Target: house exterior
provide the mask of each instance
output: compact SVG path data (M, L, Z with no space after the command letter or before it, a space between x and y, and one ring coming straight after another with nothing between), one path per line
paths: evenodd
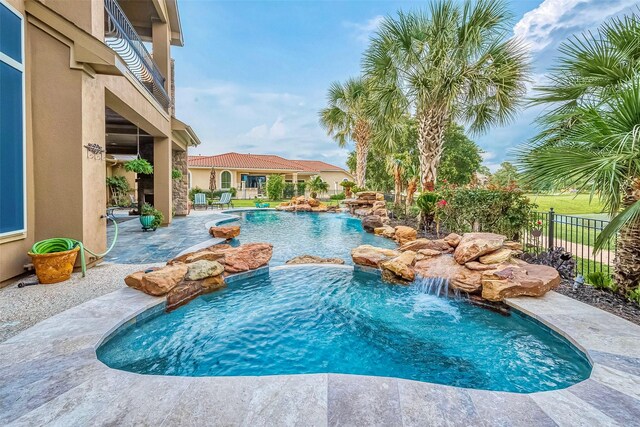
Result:
M0 282L20 274L30 260L27 253L35 241L55 237L67 237L83 241L86 247L101 253L107 247L105 209L108 203L105 179L109 174L118 173L121 165L113 161L113 155L131 155L143 157L153 164L154 174L137 177L137 183L145 200L163 212L168 224L173 214L187 214L187 149L200 143L193 130L175 117L172 47L184 45L177 0L0 0L0 179ZM184 172L182 180L171 180L174 167Z
M214 189L220 190L235 188L239 199L251 199L262 194L268 176L274 174L284 175L285 181L294 183L306 181L310 178L318 175L329 184L329 194L341 193L342 188L339 184L343 181L353 181L353 177L349 172L340 167L320 161L310 160L291 160L274 155L245 154L231 152L223 154L210 156L189 156L188 166L189 172L189 188L211 189L211 176L213 170L214 178Z

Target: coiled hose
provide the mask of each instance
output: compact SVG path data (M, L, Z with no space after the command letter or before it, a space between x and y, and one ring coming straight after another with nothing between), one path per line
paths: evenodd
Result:
M71 250L78 246L80 247L80 257L81 261L82 277L85 277L86 273L86 268L85 251L98 258L105 256L112 250L116 242L118 235L118 225L116 220L111 216L107 216L113 223L115 228L113 241L107 250L103 253L98 254L84 247L82 242L74 239L66 238L56 238L46 239L35 243L31 249L31 253L36 254L46 254Z

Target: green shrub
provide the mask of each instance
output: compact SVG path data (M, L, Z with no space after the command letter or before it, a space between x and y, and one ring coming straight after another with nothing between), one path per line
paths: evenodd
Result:
M154 216L154 220L151 225L154 229L161 225L164 219L163 213L147 203L143 203L141 214L143 216Z
M522 192L516 189L490 189L468 188L444 188L439 190L440 200L436 205L436 214L441 224L450 232L463 233L472 231L491 232L505 235L510 239L517 240L522 230L529 225L532 212L537 207Z
M617 284L613 281L611 277L600 271L588 273L585 278L588 284L589 284L595 288L615 292L618 290Z
M181 171L179 169L173 168L172 171L172 179L177 180L178 180L182 179L183 175Z
M266 190L268 197L272 200L278 200L282 198L283 193L285 185L284 176L275 174L269 176L266 183Z
M297 195L300 196L304 195L306 190L307 183L304 181L300 182L299 182L296 184L297 188Z
M635 288L635 289L628 291L627 296L628 299L633 302L639 305L640 305L640 288Z
M283 193L283 197L286 199L290 199L295 196L295 193L296 187L294 183L285 183L284 186Z
M435 217L437 204L440 199L440 197L437 193L433 192L423 192L416 200L415 204L419 210L420 220L420 224L424 227L428 226L433 223Z
M332 200L342 200L346 199L346 197L345 193L337 193L339 194L331 195L330 198Z

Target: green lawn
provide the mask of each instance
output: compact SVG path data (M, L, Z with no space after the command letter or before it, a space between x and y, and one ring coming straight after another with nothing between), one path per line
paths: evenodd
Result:
M580 194L576 195L572 194L550 195L544 194L528 194L529 199L538 205L537 210L545 212L553 207L555 212L559 214L575 215L576 214L597 214L603 212L603 206L597 197L590 201L590 195L586 194Z

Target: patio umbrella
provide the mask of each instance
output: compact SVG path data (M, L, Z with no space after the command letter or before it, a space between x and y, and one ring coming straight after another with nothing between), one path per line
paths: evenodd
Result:
M212 166L209 182L209 188L211 191L215 191L216 189L216 183L215 170Z

